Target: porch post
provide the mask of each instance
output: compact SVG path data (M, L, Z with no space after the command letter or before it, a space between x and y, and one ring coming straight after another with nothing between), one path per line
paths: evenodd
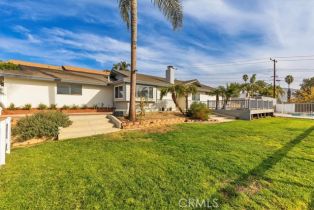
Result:
M9 154L10 154L11 144L11 117L8 117L6 120L6 130L5 134L6 140L6 153Z

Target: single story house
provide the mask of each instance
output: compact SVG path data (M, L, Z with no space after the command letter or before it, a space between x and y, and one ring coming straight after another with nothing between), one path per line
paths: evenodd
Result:
M75 105L92 107L96 106L101 107L112 107L117 111L126 114L129 106L130 86L130 71L101 71L83 68L68 66L55 66L28 62L15 60L8 60L10 62L20 66L20 70L0 70L0 76L2 92L0 102L6 107L13 103L16 107L22 107L26 104L31 104L34 108L40 104L44 104L48 106L54 104L58 107ZM174 84L195 84L198 89L197 93L189 96L189 105L194 101L200 101L205 102L209 100L215 100L215 96L210 95L212 88L201 83L197 80L182 81L175 79L175 71L173 67L169 66L166 71L165 77L159 77L142 74L137 74L137 98L140 102L141 97L145 97L147 101L147 109L150 111L170 111L176 109L170 94L167 95L160 101L160 89ZM179 104L185 110L185 99L180 97Z

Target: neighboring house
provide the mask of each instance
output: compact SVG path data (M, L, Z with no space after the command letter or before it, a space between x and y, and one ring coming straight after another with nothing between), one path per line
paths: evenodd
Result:
M41 103L48 105L55 104L59 107L66 105L81 105L104 107L111 107L120 112L127 113L129 105L130 89L130 71L100 71L82 68L67 66L55 66L26 62L22 61L10 60L10 62L20 65L21 70L4 70L0 71L1 83L4 94L3 93L0 99L6 108L12 103L17 107L22 107L26 104L32 104L33 107L37 107ZM167 111L176 110L170 94L160 100L160 89L177 83L194 84L198 87L198 93L194 95L189 96L189 105L194 101L201 101L205 103L209 100L215 100L215 96L208 95L213 88L202 84L196 80L183 81L175 80L174 70L170 65L166 71L166 77L159 77L141 74L137 74L137 100L140 101L142 96L147 99L147 109L150 111ZM179 98L179 104L185 109L185 98Z

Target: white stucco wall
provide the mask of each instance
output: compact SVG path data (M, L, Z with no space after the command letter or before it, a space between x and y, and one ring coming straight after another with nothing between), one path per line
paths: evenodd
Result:
M6 107L13 103L17 107L22 107L26 104L32 104L32 107L37 107L41 103L48 105L55 103L55 98L56 86L54 82L29 80L15 79L9 78L5 78L4 85L4 93L5 101L4 103Z
M207 104L207 101L212 101L216 100L216 96L206 94L205 92L199 92L200 94L200 101L193 101L192 98L192 94L189 95L188 100L189 106L194 102L201 102ZM179 101L179 105L184 111L186 108L186 102L184 97L180 97L182 98L179 98L178 103Z
M48 105L57 104L59 108L64 105L85 105L92 106L97 104L98 106L113 107L113 92L112 87L107 87L87 85L82 85L82 95L58 95L57 92L56 82L29 80L19 79L5 78L4 93L4 97L3 101L5 105L9 107L10 103L14 103L18 107L22 107L26 104L32 104L32 107L37 107L41 103Z
M83 85L82 88L82 95L64 95L56 94L56 104L61 107L61 106L66 105L80 105L78 106L86 105L89 107L94 107L92 106L97 105L99 107L113 107L113 91L111 87L94 86L90 85Z

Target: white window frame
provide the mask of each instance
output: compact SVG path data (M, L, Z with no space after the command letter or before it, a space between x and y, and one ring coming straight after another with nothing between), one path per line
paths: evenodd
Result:
M200 101L200 93L194 93L196 94L192 94L192 101Z
M57 95L82 95L83 89L82 85L78 84L66 83L57 83ZM67 93L61 93L59 90L59 89L61 85L63 86L67 86L69 92ZM80 92L78 93L73 93L73 86L76 86L80 88Z
M114 98L117 99L123 99L124 97L124 86L122 85L118 86L115 86L114 89ZM118 97L115 95L118 94ZM121 87L122 90L120 90ZM121 92L121 96L120 94Z
M141 92L142 91L143 91L144 88L147 88L148 90L148 95L147 99L154 99L154 88L153 86L141 85L137 85L136 88L136 97L139 98L143 97L144 96L140 96L139 93L139 91L140 93L139 88L142 88ZM151 96L150 94L151 92Z

